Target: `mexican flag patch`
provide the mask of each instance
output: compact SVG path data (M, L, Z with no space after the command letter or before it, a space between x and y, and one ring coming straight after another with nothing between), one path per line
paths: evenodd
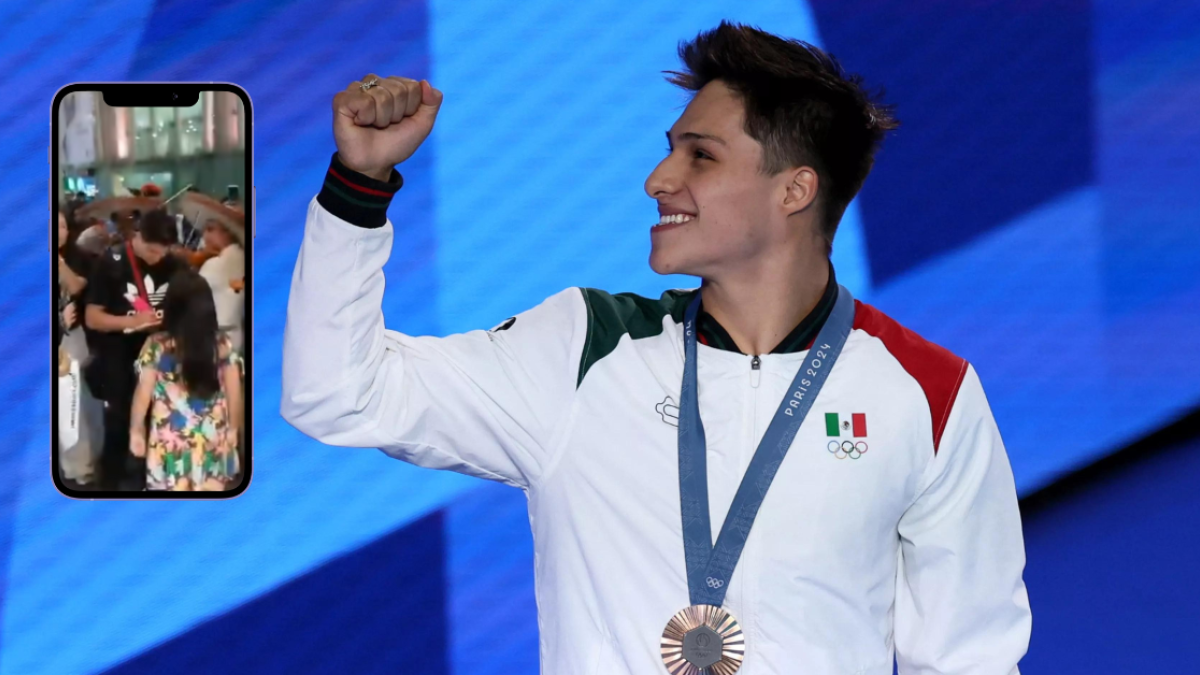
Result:
M829 437L853 437L858 438L867 436L867 422L865 413L855 413L845 416L835 413L825 413L826 430Z

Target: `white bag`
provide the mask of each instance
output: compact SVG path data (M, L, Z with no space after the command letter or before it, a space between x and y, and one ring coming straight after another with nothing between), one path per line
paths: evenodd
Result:
M82 382L79 361L71 359L70 368L66 375L59 376L58 402L58 416L59 448L72 448L79 441L80 431L81 399Z

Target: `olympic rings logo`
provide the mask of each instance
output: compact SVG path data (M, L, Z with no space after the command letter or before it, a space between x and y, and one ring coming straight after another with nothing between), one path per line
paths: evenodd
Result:
M848 457L855 460L859 458L869 450L866 441L861 441L855 442L848 440L841 441L831 440L827 446L830 453L834 454L839 459L844 459Z
M706 584L711 588L718 589L724 586L724 581L713 577L706 577Z

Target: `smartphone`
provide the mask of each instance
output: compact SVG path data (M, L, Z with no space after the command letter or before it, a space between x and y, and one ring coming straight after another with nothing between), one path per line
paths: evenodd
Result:
M253 206L237 199L253 181L252 104L247 92L230 83L125 83L73 83L57 91L51 104L50 177L52 371L51 478L60 493L78 499L231 498L246 490L252 475L252 378ZM89 190L77 189L87 176Z

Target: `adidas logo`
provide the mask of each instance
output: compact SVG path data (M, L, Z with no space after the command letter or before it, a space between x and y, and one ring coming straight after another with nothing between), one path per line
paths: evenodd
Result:
M148 275L145 275L143 281L151 305L157 307L161 304L169 287L169 282L165 283L160 287L156 287L152 278ZM127 283L127 288L124 296L132 307L139 295L137 286L131 283Z

